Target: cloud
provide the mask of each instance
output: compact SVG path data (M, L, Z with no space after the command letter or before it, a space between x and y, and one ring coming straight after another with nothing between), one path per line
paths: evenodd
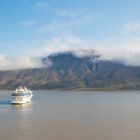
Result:
M120 32L124 34L127 33L133 33L140 32L140 22L128 22L124 24L121 28Z
M42 58L47 57L49 54L62 51L65 52L63 51L75 50L78 45L79 47L81 43L82 45L82 41L78 38L73 35L69 34L70 35L66 34L68 35L64 38L54 38L51 40L45 40L39 41L40 43L40 47L36 48L35 47L31 49L30 47L28 50L21 50L22 54L18 54L18 56L11 55L7 54L0 54L0 70L8 70L33 68L39 68L44 66L42 63ZM52 63L50 62L45 60L45 68L47 63L48 68Z
M30 56L27 56L17 57L4 54L0 54L0 70L10 70L19 69L30 68L34 68L43 67L40 59L39 58L35 58Z
M110 39L98 42L88 42L85 40L80 38L73 33L68 31L69 32L65 31L64 33L64 28L62 23L60 27L59 27L59 24L52 24L49 29L48 27L45 28L48 28L43 30L50 30L51 32L55 31L54 29L56 28L56 31L60 31L61 32L59 36L53 36L53 37L49 39L49 38L46 39L45 37L34 41L32 45L31 43L30 46L34 46L37 43L36 47L32 47L32 49L29 47L28 49L21 51L23 55L15 56L3 54L0 54L0 69L3 70L16 69L43 67L41 60L41 58L45 57L52 53L56 53L60 52L71 51L75 52L75 55L82 57L82 56L94 54L101 55L99 59L104 60L108 60L122 62L127 65L138 66L140 66L140 36L134 37L133 36L125 37L121 38L122 36L115 39ZM81 18L85 20L85 23L87 19L88 21L88 17L84 19L84 15L83 18ZM62 28L63 30L58 30L57 28ZM67 28L72 25L67 24L69 25ZM138 24L137 27L138 29Z
M11 46L9 44L1 43L0 44L0 48L10 48Z
M27 27L27 28L31 27L36 24L36 21L34 20L28 20L20 22L20 25L24 26L22 27Z
M37 49L28 51L31 52L32 51L33 53L31 54L38 57L43 56L47 56L52 53L56 53L62 51L62 52L67 51L79 49L80 45L81 47L83 43L82 40L75 36L71 34L68 34L63 37L58 37L51 39L45 39L40 42L40 47ZM30 54L27 52L26 52L28 56Z
M87 13L79 10L73 10L75 11L64 9L55 9L48 4L48 2L45 2L45 5L44 2L38 2L36 5L38 8L47 10L47 13L45 13L47 16L49 12L49 14L56 17L56 19L52 19L51 23L47 22L46 24L42 24L39 29L39 32L42 33L50 33L55 34L68 31L77 30L79 31L80 28L89 28L89 24L91 24L93 22L94 18L92 14L91 13Z
M140 46L139 48L140 44L140 37L138 40L138 38L136 39L130 39L126 40L128 39L122 41L118 40L115 41L110 43L109 45L109 43L103 44L99 44L95 46L95 53L96 51L99 55L100 53L101 58L99 59L108 60L122 62L126 65L136 66L140 66Z
M127 65L138 66L140 66L140 38L133 39L135 38L121 40L117 39L113 41L113 39L110 43L110 41L101 43L87 42L84 41L77 37L73 35L69 35L71 36L66 36L63 38L56 38L51 40L47 40L43 42L45 43L41 45L44 46L40 49L40 53L38 50L37 52L41 55L48 55L51 53L63 52L68 51L74 51L76 55L81 56L89 55L93 53L94 54L100 55L100 59L102 60L106 60L115 61L121 62Z
M40 42L40 47L38 48L28 49L28 52L27 50L22 52L22 55L16 56L8 55L4 54L0 54L0 69L3 70L21 69L26 68L36 68L43 67L41 60L44 57L46 57L51 54L54 53L64 52L71 51L76 55L79 57L84 57L82 56L90 55L89 56L93 54L100 55L100 60L106 60L122 62L127 65L138 66L140 66L140 38L134 39L116 40L109 42L96 43L92 42L86 42L76 36L72 34L68 34L63 37L58 37L51 39L45 39L41 41ZM44 62L50 66L49 64L53 64Z
M77 30L78 29L84 26L84 28L88 26L87 24L89 24L93 19L93 17L88 15L84 15L80 17L75 19L70 19L66 21L52 22L54 23L42 25L39 30L40 33L50 32L55 34L58 33L66 32L67 30L67 32L72 30L73 29Z

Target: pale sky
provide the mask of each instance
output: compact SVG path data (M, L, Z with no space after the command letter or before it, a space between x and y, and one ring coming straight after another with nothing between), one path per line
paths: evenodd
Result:
M0 0L0 68L1 70L6 69L24 68L37 67L41 67L40 63L37 58L42 56L46 56L50 53L55 52L68 50L93 49L100 54L103 59L118 59L123 60L129 65L140 65L139 58L140 60L140 0Z

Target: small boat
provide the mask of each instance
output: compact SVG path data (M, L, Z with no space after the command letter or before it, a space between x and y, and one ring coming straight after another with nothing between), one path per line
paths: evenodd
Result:
M11 99L11 104L22 104L30 102L33 96L32 91L31 90L26 88L26 86L24 87L21 86L17 88L16 89L14 92L13 94L12 92Z

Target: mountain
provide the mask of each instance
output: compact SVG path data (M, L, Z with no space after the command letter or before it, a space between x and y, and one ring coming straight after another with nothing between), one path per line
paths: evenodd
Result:
M112 61L100 60L98 55L77 56L70 52L66 52L68 53L63 53L53 54L41 60L44 66L43 68L30 69L18 70L4 71L0 71L0 89L13 89L19 85L26 85L33 89L59 89L63 90L72 89L78 89L85 90L83 89L96 90L105 90L128 89L140 89L140 67L129 66L125 66L124 64L117 62Z

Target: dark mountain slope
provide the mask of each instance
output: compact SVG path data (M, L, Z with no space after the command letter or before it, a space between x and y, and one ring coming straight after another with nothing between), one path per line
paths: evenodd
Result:
M81 89L85 88L94 89L107 89L105 90L114 89L140 89L140 67L125 66L125 65L115 62L99 60L96 56L90 56L78 57L74 55L71 53L59 53L61 54L50 55L49 57L45 58L42 59L42 63L44 64L44 68L29 69L23 70L5 71L1 71L0 74L0 88L3 89L12 89L19 85L26 85L32 88L37 89L77 89L75 88ZM50 67L48 67L48 62L49 64L51 63Z

